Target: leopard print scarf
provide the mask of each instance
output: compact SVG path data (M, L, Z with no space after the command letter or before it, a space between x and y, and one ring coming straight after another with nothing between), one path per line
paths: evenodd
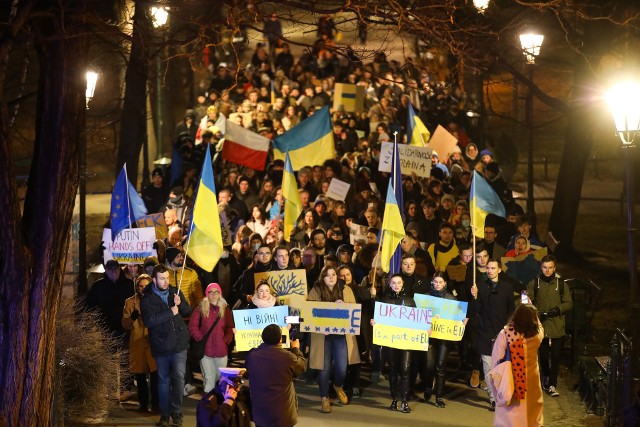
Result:
M515 331L515 330L511 324L505 328L507 341L511 354L512 369L514 381L514 388L513 399L524 400L527 391L526 366L523 335Z

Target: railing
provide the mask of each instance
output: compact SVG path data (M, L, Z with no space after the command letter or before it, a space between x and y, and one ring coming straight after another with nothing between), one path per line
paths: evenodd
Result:
M633 389L631 370L632 362L632 339L622 330L618 328L612 337L611 346L611 354L607 370L608 381L607 382L607 398L605 416L605 426L610 427L623 425L623 409L633 403L632 394L632 387Z
M601 179L600 172L601 163L613 161L618 163L619 159L615 158L607 157L600 157L595 153L588 159L588 163L593 164L593 169L592 176L597 179ZM533 159L534 166L542 164L544 172L544 180L549 180L549 165L559 165L560 161L555 160L551 160L545 156L540 159ZM526 159L516 164L525 166L529 163Z

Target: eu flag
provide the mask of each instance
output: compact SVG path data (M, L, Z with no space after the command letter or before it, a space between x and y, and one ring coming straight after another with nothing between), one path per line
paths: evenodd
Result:
M123 229L130 227L130 225L148 213L143 201L135 189L128 180L126 170L126 162L122 168L115 183L112 195L110 217L112 242Z

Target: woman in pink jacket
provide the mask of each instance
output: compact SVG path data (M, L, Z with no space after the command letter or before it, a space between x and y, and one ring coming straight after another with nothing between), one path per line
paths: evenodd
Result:
M215 325L207 337L204 356L200 361L200 365L203 376L205 394L213 389L219 377L219 368L227 366L228 347L233 338L234 323L232 314L225 299L221 296L221 287L216 283L212 283L207 286L205 296L199 305L195 308L189 322L189 331L192 338L197 341L204 339L210 329Z

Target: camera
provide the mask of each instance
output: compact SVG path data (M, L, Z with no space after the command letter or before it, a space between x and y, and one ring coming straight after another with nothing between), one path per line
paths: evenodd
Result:
M298 340L300 332L300 323L304 323L304 319L297 315L295 316L286 316L285 319L286 324L291 325L290 332L290 340ZM283 343L285 343L284 336L283 337Z

